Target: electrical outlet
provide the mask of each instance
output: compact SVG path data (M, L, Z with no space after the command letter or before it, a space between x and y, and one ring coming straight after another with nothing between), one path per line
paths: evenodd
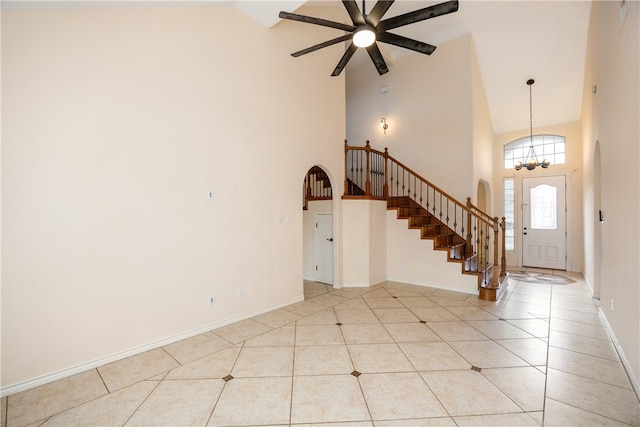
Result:
M243 297L244 295L244 289L242 288L238 288L238 295L239 297Z
M210 296L208 302L209 300L209 305L215 305L215 296Z

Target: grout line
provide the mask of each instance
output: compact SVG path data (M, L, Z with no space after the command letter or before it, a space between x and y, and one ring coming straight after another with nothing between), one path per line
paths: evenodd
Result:
M99 368L95 368L95 369L103 384L107 392L107 394L111 394L112 393L109 389L101 373L100 372Z
M598 417L605 418L612 421L617 424L623 425L624 427L628 425L622 421L614 419L608 416L604 415L600 413L590 411L587 409L573 405L573 404L561 401L556 399L550 398L545 398L545 407L547 399L558 403L562 405L568 406L576 409L582 411L595 415ZM543 426L545 425L544 423L545 413L543 413Z
M126 425L132 418L140 409L149 398L158 388L162 381L157 381L157 382L156 386L152 389L142 401L134 410L125 421L122 425ZM124 390L126 387L119 390L117 391ZM147 380L142 380L144 381L139 381L142 382ZM136 384L138 383L133 383ZM129 387L131 386L126 386Z
M290 397L289 420L289 425L291 425L293 414L293 401L295 374L295 369L296 351L297 345L296 347L297 337L297 330L298 326L297 321L295 321L293 343L293 356L291 378ZM305 318L309 316L304 316L297 320Z
M162 350L163 351L180 366L185 366L179 361L169 352L164 347L160 347ZM158 375L160 374L155 374Z

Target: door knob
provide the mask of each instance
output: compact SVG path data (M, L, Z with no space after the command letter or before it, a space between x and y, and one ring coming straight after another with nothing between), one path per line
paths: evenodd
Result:
M325 240L332 242L333 242L333 238L328 238Z

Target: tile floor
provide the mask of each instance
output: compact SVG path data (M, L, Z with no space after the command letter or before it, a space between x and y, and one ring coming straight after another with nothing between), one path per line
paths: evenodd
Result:
M536 284L513 280L501 301L487 302L465 294L388 282L367 289L335 289L318 283L305 283L305 301L2 399L2 426L251 426L325 425L358 426L571 426L575 425L640 426L640 406L623 367L599 317L585 283L577 276L576 283L566 285Z

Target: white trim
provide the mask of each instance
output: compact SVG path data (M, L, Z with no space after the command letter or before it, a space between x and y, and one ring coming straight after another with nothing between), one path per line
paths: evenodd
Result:
M625 354L622 348L619 344L617 339L608 321L605 314L600 306L598 308L600 317L608 333L626 371L628 377L637 397L640 399L640 384L639 380L630 374L633 372L632 366Z
M191 330L159 340L138 346L55 372L24 381L5 387L0 390L0 397L4 397L39 386L61 379L92 369L132 356L157 348L165 346L224 326L284 307L304 300L304 296L299 296L275 305L250 312Z

